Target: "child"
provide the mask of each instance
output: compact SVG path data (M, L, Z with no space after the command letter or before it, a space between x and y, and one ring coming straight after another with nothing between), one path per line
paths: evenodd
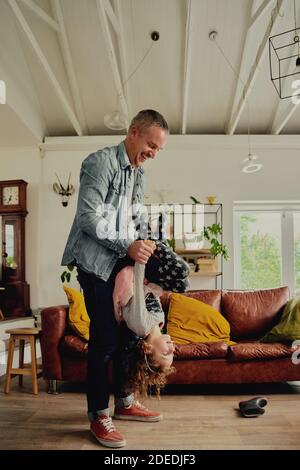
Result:
M159 394L161 388L165 385L167 376L175 370L172 366L174 349L174 345L169 335L163 334L161 331L164 325L164 315L159 298L163 292L162 288L176 292L184 292L188 286L187 278L189 271L188 264L161 241L149 241L149 243L155 243L156 247L154 254L149 258L147 265L137 263L133 266L127 266L116 275L115 287L113 297L117 322L124 320L128 328L140 337L135 353L131 374L131 385L142 395L146 395L148 386L154 386L156 393Z

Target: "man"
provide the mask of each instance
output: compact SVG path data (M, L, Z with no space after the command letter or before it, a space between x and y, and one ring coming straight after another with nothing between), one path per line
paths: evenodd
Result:
M113 359L113 381L115 401L115 415L120 419L147 421L159 421L161 417L160 413L151 412L137 402L129 388L122 364L122 348L118 347L119 343L119 330L115 317L112 297L116 275L125 264L137 262L146 264L155 247L143 240L137 240L132 225L132 208L141 203L143 196L143 163L149 159L153 159L165 143L168 133L168 126L163 116L153 110L143 110L137 114L131 123L125 140L117 146L104 148L88 156L83 162L80 175L80 186L77 210L62 260L62 265L76 264L78 272L78 279L83 289L86 305L90 318L90 335L88 355L87 389L88 414L91 424L91 432L102 445L110 447L121 447L127 444L121 433L117 431L109 415L109 392L108 363ZM131 215L127 217L128 210Z

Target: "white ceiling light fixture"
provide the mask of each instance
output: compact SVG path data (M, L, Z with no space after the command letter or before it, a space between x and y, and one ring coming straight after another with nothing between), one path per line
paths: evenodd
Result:
M121 110L117 109L110 113L107 113L104 117L104 123L106 127L112 130L120 130L127 129L129 124L129 119Z
M247 117L247 124L248 146L248 157L242 160L242 171L245 173L254 173L259 171L263 168L263 164L257 155L252 154L251 150L250 139L250 119L249 104L248 99L246 99ZM231 69L237 77L245 88L245 84L238 73L232 65L219 44L217 40L218 32L214 30L209 33L209 39L215 43L218 49Z
M129 125L129 120L127 116L119 109L120 99L120 94L117 97L117 105L115 110L109 113L104 116L104 123L106 127L112 130L120 130L127 129ZM160 36L159 32L153 31L150 36L153 41L141 60L133 71L125 81L120 85L123 91L124 87L138 70L150 52L153 46L153 42L158 41Z
M256 155L252 154L251 148L250 133L250 123L249 108L249 104L247 99L247 116L248 128L247 132L248 138L248 157L242 160L242 171L247 174L252 173L254 173L260 171L263 167L263 165L258 155Z
M242 171L245 173L254 173L262 169L263 165L259 160L259 157L250 153L249 154L247 158L243 160L243 164Z

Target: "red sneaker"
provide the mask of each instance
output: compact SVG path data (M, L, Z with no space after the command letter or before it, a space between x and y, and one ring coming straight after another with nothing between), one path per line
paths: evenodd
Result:
M111 417L105 415L101 415L91 423L90 431L100 444L107 447L122 447L126 445L126 441L120 432L117 431L112 421Z
M115 408L114 418L118 419L127 420L139 421L148 422L156 422L162 420L162 416L160 413L151 411L149 410L137 400L134 400L132 404L128 406L126 406L119 408Z

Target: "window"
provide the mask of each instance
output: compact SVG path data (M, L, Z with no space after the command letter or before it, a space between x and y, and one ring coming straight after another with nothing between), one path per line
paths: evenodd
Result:
M235 288L242 289L257 289L272 288L284 285L288 285L292 295L300 293L300 204L296 202L284 203L239 203L234 204L234 258Z

